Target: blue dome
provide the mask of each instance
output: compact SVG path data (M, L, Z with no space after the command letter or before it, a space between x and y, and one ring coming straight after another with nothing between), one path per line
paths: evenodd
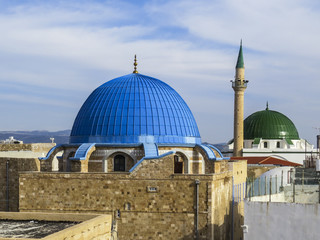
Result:
M105 83L93 91L81 108L74 122L70 137L70 143L101 143L128 144L147 143L170 144L201 144L200 136L196 122L190 109L181 97L175 90L165 83L157 79L143 75L134 73L125 76L119 77Z

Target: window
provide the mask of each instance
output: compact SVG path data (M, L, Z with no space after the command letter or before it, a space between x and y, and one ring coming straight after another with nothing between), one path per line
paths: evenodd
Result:
M131 209L131 204L130 203L126 203L125 206L125 210L130 211Z
M277 142L277 146L275 147L280 148L280 142Z
M174 173L183 173L183 162L181 158L177 155L175 155L174 158Z
M264 148L268 148L268 143L266 142L264 142Z
M125 171L125 157L121 155L116 155L114 158L114 171Z

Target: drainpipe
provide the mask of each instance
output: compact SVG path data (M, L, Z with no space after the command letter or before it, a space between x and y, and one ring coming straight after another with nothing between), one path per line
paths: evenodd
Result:
M293 203L295 203L295 177L293 180Z
M6 206L8 212L9 210L9 160L7 160L6 163Z
M195 181L196 189L195 188L196 192L196 196L195 213L195 239L198 240L199 238L198 222L199 216L199 186L200 182L197 178Z
M318 201L320 204L320 180L318 180L319 188L319 192L318 190L319 194L319 201Z

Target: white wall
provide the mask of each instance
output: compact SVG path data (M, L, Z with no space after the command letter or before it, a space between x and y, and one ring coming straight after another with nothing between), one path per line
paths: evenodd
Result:
M244 206L245 214L244 225L248 226L248 232L244 234L244 239L247 240L291 240L316 240L320 239L320 208L319 204L306 204L284 203L278 203L270 202L272 203L260 202L251 202L245 201Z
M284 192L282 192L280 193L270 195L272 196L268 195L264 195L260 196L250 197L250 201L265 202L267 202L271 200L271 202L286 202L285 196Z

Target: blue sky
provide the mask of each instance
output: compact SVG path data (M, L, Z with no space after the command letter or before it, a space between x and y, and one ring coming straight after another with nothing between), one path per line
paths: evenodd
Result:
M245 94L245 117L256 111L263 110L268 100L270 109L284 113L294 122L301 136L314 144L318 131L312 127L320 127L320 108L318 102L320 67L320 33L319 29L320 15L320 6L317 0L223 0L125 1L54 1L16 0L6 1L0 0L0 108L3 112L0 116L1 130L58 130L71 129L75 117L83 102L95 88L109 80L132 72L133 55L137 54L140 73L158 78L170 85L180 93L194 113L203 140L215 143L229 141L233 136L233 92L230 81L234 76L234 69L238 52L240 39L243 38L246 77L250 82Z

